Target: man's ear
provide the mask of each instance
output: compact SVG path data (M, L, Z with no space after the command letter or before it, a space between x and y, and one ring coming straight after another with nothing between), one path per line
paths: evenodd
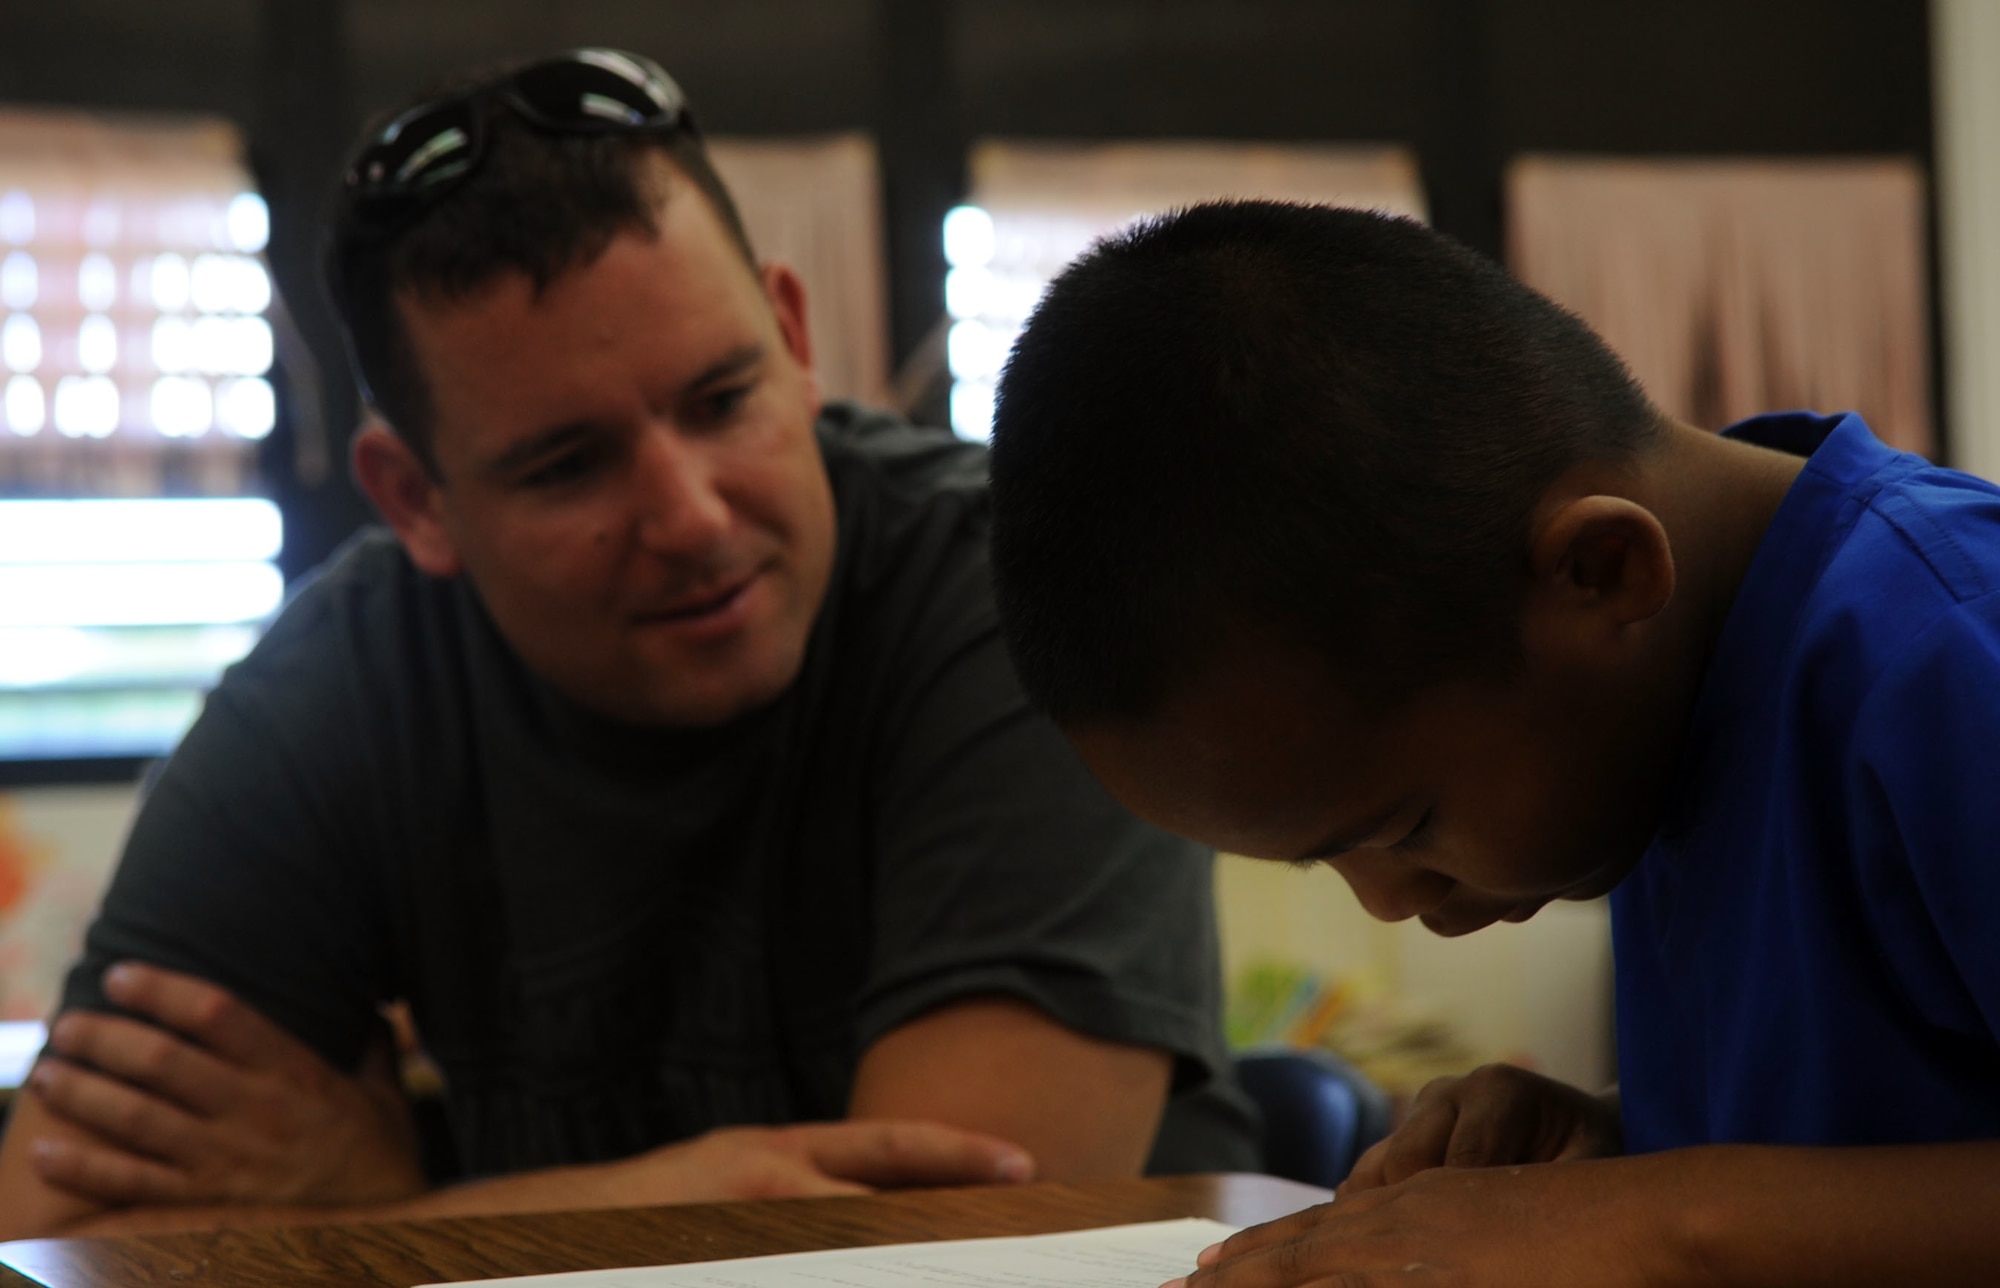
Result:
M1663 612L1675 594L1676 574L1671 544L1665 529L1653 512L1626 498L1607 495L1588 495L1570 499L1542 515L1531 539L1531 605L1544 615L1544 626L1564 621L1567 630L1582 631L1576 642L1608 642Z
M813 370L812 347L807 317L807 299L805 284L793 269L783 263L767 263L759 270L763 285L776 317L786 349L813 385L816 402L818 396L817 377Z
M371 417L354 437L351 454L352 466L357 481L403 544L412 561L421 571L436 577L457 576L463 564L442 519L442 487L408 443L381 420Z

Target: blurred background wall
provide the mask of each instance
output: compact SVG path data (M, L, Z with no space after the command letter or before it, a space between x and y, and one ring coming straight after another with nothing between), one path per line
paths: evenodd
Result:
M750 144L833 137L864 140L879 182L882 342L889 372L936 363L947 271L940 224L967 193L977 143L1203 142L1391 146L1410 156L1430 222L1496 258L1508 252L1508 168L1524 155L1703 160L1891 158L1915 187L1920 389L1934 450L1950 461L1961 443L1955 412L2000 413L2000 394L1944 397L1946 375L1980 364L1955 329L1940 362L1933 101L1959 103L1946 244L1961 262L1988 265L1999 328L2000 176L1981 177L2000 140L1962 123L1977 118L2000 130L1990 56L2000 54L2000 21L1985 1L1863 0L1064 0L66 0L0 0L0 105L217 114L237 124L270 213L269 266L323 378L282 382L292 405L260 449L263 476L285 513L284 571L293 576L320 560L366 516L341 452L358 412L316 284L317 224L346 146L365 120L448 71L580 44L620 44L657 57L683 84L706 131ZM1224 866L1224 946L1237 983L1263 1000L1242 1036L1319 1035L1345 1022L1350 1043L1414 1044L1411 1060L1521 1054L1584 1080L1608 1071L1607 953L1601 908L1562 909L1452 945L1366 922L1332 874ZM19 872L100 871L132 799L68 786L23 795L1 821ZM0 788L32 778L135 777L123 766L0 769ZM905 385L930 420L945 418L942 386ZM73 922L76 882L43 898ZM1967 436L1967 460L2000 463L2000 453ZM1952 49L1937 45L1934 23L1964 36ZM1355 1000L1391 999L1393 1015Z
M579 43L620 44L654 55L684 84L706 129L731 136L866 132L877 141L883 178L892 360L912 352L942 313L941 217L964 193L969 149L978 137L1110 140L1188 139L1402 143L1416 154L1433 224L1496 257L1503 252L1503 169L1523 151L1724 156L1902 154L1929 165L1932 149L1928 16L1924 0L1671 0L1642 6L1586 0L810 0L64 0L0 0L0 103L221 113L247 134L253 169L272 208L271 260L280 288L330 377L322 384L328 426L351 426L355 411L313 275L316 220L347 143L366 118L448 71ZM287 466L297 453L282 424L265 449L287 513L286 570L320 559L366 512L340 469L303 481Z

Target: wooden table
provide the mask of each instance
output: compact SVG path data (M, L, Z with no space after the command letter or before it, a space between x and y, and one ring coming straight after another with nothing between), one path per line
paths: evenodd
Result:
M18 1241L0 1246L0 1288L107 1288L111 1285L234 1288L279 1284L355 1288L396 1288L441 1281L702 1260L875 1244L1061 1231L1113 1224L1196 1216L1242 1225L1264 1221L1327 1198L1327 1192L1265 1176L1229 1175L904 1192L866 1196L339 1225L299 1226L206 1233Z

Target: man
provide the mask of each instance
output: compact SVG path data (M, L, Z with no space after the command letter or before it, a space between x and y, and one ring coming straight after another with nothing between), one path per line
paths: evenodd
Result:
M1240 1122L1215 1094L1221 1072L1207 856L1118 812L1021 698L996 638L986 578L983 454L950 438L818 402L798 278L755 261L666 75L631 55L581 50L419 105L378 134L355 163L337 225L331 277L360 373L385 423L357 437L355 472L395 533L354 542L225 679L147 801L0 1160L0 1237L92 1223L116 1206L180 1203L167 1220L248 1218L185 1205L272 1198L386 1215L835 1191L861 1184L1134 1174L1144 1162L1221 1167L1242 1161ZM395 1102L369 1073L378 1006L405 997L442 1072L467 1186L424 1191ZM839 1118L860 1122L764 1131L715 1129Z

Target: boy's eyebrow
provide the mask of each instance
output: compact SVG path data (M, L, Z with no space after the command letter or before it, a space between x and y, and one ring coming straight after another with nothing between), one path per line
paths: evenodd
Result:
M1311 848L1302 857L1302 861L1312 862L1337 857L1358 847L1362 842L1379 833L1385 825L1406 808L1407 802L1399 802L1360 823L1344 827Z

